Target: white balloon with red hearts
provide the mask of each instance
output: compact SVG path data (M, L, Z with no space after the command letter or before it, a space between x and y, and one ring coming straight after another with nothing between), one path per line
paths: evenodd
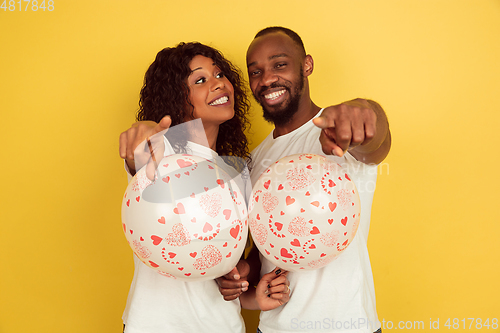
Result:
M247 218L248 214L244 197L235 181L216 163L197 156L176 154L164 158L159 162L155 181L151 181L146 177L145 168L140 169L129 183L122 201L122 226L127 240L136 256L146 265L167 277L189 281L196 281L212 279L225 275L237 264L244 250L248 234Z
M276 266L289 271L297 271L321 268L336 259L348 246L352 241L359 225L361 209L359 195L355 185L343 167L323 156L312 154L296 154L282 158L269 167L260 177L253 187L251 200L249 206L249 225L251 234L255 244L263 256Z

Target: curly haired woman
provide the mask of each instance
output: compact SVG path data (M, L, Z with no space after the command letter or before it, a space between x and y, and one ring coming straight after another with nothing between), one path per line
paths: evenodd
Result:
M213 48L199 43L181 43L175 47L166 48L159 52L146 73L140 99L140 109L137 115L138 122L120 135L120 156L125 159L130 174L147 164L149 178L154 179L155 157L181 152L205 157L224 156L225 168L234 168L240 175L237 180L239 187L251 190L245 161L249 158L248 143L244 133L249 123L247 118L249 104L241 72ZM145 332L151 333L170 332L245 332L245 327L240 312L240 305L245 308L267 310L278 307L288 301L286 273L278 274L272 272L263 276L256 288L248 288L248 282L242 283L240 299L225 301L215 280L203 281L181 281L163 276L145 265L134 255L135 271L123 318L126 333ZM187 126L176 126L196 119L202 120L203 132L186 130ZM180 131L174 129L182 127Z

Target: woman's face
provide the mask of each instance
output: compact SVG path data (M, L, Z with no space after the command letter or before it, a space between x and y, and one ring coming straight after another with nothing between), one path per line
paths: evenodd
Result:
M212 59L200 55L196 55L189 64L191 72L187 80L190 91L189 96L191 103L194 107L194 119L201 118L205 127L213 125L217 126L230 119L234 116L234 90L231 83L214 63Z

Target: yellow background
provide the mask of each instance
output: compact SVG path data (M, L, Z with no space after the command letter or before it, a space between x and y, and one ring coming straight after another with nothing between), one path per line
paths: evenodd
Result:
M55 11L23 11L0 10L0 141L1 145L0 234L0 333L29 332L121 332L121 317L133 272L132 253L121 230L120 207L127 180L118 152L118 135L133 122L144 72L161 48L194 39L221 49L228 58L244 70L246 48L258 30L269 25L283 25L298 31L315 61L315 71L310 79L313 100L322 107L357 97L373 98L383 106L389 116L394 145L381 170L375 199L369 241L380 320L399 322L423 321L427 331L430 319L440 319L441 331L464 331L445 328L446 319L481 318L500 318L499 251L498 239L500 232L498 159L500 112L500 0L394 0L268 1L254 0L170 1L164 0L84 1L54 0ZM258 144L272 127L262 121L260 109L254 104L252 147Z

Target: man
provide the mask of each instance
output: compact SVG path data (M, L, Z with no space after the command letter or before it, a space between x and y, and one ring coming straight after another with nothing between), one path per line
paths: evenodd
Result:
M263 171L280 158L293 154L304 153L325 154L346 168L359 190L361 202L361 220L357 235L347 249L333 262L320 269L296 273L290 272L288 276L293 295L287 304L277 309L261 313L259 331L266 333L281 332L380 332L380 323L377 318L372 274L367 249L367 242L373 193L367 185L376 182L377 165L387 156L391 145L391 137L386 116L381 107L373 101L358 99L323 109L314 104L310 96L308 78L312 73L314 65L312 57L306 54L301 38L294 31L281 27L270 27L259 32L249 46L247 53L247 66L250 86L255 98L262 105L264 118L275 125L274 131L252 152L251 180L255 183ZM240 294L248 269L242 261L225 279L219 279L222 293L227 300ZM261 255L261 276L275 267ZM235 275L241 279L234 280Z

